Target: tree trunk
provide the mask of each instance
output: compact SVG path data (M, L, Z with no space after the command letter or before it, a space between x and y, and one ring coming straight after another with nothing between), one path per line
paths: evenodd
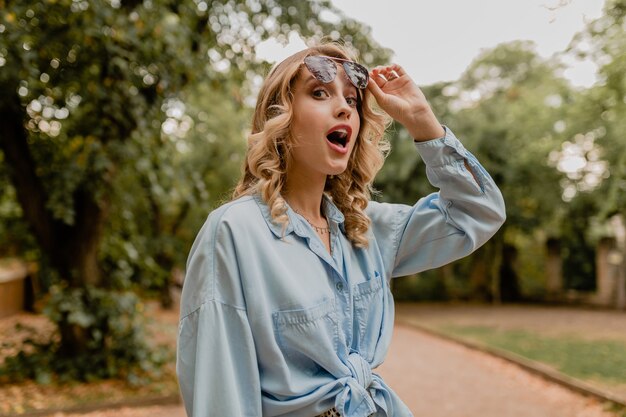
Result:
M174 301L171 294L172 282L172 271L174 267L174 259L162 252L156 255L155 260L159 266L163 269L164 277L164 282L161 283L159 290L160 305L163 309L170 310L174 307Z
M489 270L488 268L492 242L488 242L471 255L471 267L469 275L469 283L470 289L469 294L472 300L487 301L491 298L491 294Z
M504 239L504 225L502 228L491 238L490 242L492 243L491 262L489 273L490 277L492 300L493 304L502 304L501 290L501 278L500 273L503 261Z
M24 127L25 114L17 94L18 83L10 83L0 84L0 91L12 93L0 100L0 148L3 152L8 172L16 191L18 201L23 211L25 219L29 224L41 247L45 252L49 252L54 245L51 234L53 220L50 214L46 209L47 194L36 173L36 165L31 154L27 139L27 133Z
M615 257L616 279L616 308L620 310L626 310L626 215L623 213L619 213L611 219L612 224L615 229L617 245Z
M88 351L88 343L90 338L89 329L84 328L67 322L67 318L64 318L61 322L57 323L61 339L59 353L62 357L69 358L76 357L85 352Z
M457 294L455 293L453 284L454 278L454 267L452 263L448 263L439 268L440 278L443 288L444 296L446 300L454 300L458 298Z
M559 238L553 237L547 239L546 244L546 287L547 299L551 301L557 301L562 298L563 290L562 256L561 253L561 242Z
M22 209L24 218L28 224L41 250L48 259L49 264L58 272L61 279L67 282L70 287L81 288L87 285L101 286L101 274L98 262L98 252L109 202L99 202L95 200L95 193L82 184L74 193L73 200L75 216L73 224L69 225L54 217L46 206L49 196L43 183L37 174L37 165L28 143L24 122L26 117L18 95L14 93L0 101L0 145L10 178L16 190L17 199ZM65 355L71 356L86 349L89 334L84 329L61 320L58 324L61 336L61 349ZM0 91L17 91L17 85L9 86L0 84Z
M97 257L108 205L107 203L95 201L94 193L84 189L87 185L82 185L75 191L73 200L75 215L74 223L69 225L54 217L46 206L49 196L37 173L37 165L32 155L27 139L27 134L23 123L25 116L18 97L15 92L10 98L0 101L0 148L4 153L9 175L16 190L17 199L24 213L24 218L29 225L43 253L47 255L51 265L72 287L80 287L85 284L100 285L101 277ZM16 88L1 86L4 91L16 91Z
M82 286L86 284L98 287L103 285L101 272L98 261L98 256L108 210L108 202L95 202L93 194L82 190L74 192L75 222L69 230L67 244L61 246L57 256L62 262L67 271L72 286Z

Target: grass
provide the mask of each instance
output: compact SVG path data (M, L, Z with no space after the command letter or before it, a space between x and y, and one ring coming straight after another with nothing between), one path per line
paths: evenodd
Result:
M532 360L552 366L559 371L567 375L590 382L598 382L610 388L619 386L626 387L626 345L625 341L608 339L588 340L569 335L553 336L546 336L523 330L514 329L504 330L486 326L463 326L446 324L437 326L438 330L448 335L476 342L486 346L509 351Z

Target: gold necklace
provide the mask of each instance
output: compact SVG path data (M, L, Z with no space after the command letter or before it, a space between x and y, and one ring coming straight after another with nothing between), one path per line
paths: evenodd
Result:
M326 227L319 227L315 225L305 216L295 209L293 209L296 213L303 217L316 231L322 235L323 235L330 232L330 228L328 226Z

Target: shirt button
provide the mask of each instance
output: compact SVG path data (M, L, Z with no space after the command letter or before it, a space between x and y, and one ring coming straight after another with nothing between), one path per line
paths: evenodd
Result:
M341 282L337 282L336 284L336 288L338 291L342 291L344 287L343 283Z

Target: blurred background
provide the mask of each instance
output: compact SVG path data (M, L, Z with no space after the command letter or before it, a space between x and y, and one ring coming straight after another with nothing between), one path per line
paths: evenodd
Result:
M52 0L34 1L0 0L0 333L0 415L51 407L50 395L66 396L59 408L75 402L77 395L94 403L113 396L177 396L172 366L177 317L177 300L191 243L210 211L227 200L240 174L256 92L272 64L309 44L325 39L353 44L366 67L398 61L418 83L443 124L449 126L492 175L506 197L508 219L497 235L473 255L445 267L392 281L397 302L448 302L503 306L511 302L529 309L549 306L612 311L623 324L626 301L626 25L626 0L487 1L480 9L471 2L387 2L266 0ZM375 183L381 201L410 203L432 191L408 133L398 124L387 131L393 149ZM615 361L604 376L607 387L626 387L626 336L617 331L608 338L619 343L606 355ZM88 385L90 394L76 392ZM603 379L602 371L588 378ZM67 389L70 380L82 383Z

